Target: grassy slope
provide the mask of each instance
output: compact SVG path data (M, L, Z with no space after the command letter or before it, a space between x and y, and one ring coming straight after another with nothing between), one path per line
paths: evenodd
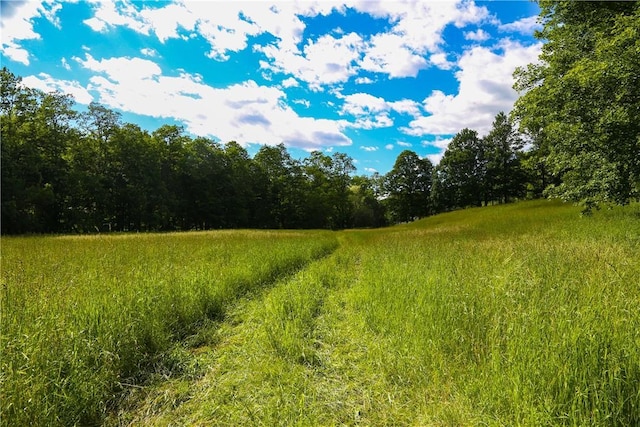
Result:
M226 322L202 330L173 350L184 370L153 386L134 390L108 424L194 425L640 425L640 213L637 206L596 213L593 217L581 218L575 207L541 201L455 212L384 230L347 231L340 233L341 247L329 257L315 262L292 277L239 302Z

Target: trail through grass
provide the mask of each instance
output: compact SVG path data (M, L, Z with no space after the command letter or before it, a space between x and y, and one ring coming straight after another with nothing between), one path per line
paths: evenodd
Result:
M116 406L108 408L106 425L298 425L302 426L365 425L387 426L521 425L525 426L640 425L640 213L638 205L595 213L593 217L581 218L577 207L540 201L447 213L402 226L379 230L355 230L326 235L330 249L340 242L338 249L273 282L273 286L251 286L228 301L225 317L208 316L210 320L182 331L161 353L160 366L140 387L128 387ZM243 261L251 264L261 252L254 252ZM197 297L183 306L199 304Z
M335 236L328 232L298 232L223 231L206 233L8 238L2 239L2 305L0 419L1 425L95 425L101 422L125 390L143 385L150 375L169 373L181 368L171 348L174 342L191 335L203 325L222 318L228 306L245 293L268 284L301 268L311 260L326 255L337 247Z
M138 393L128 408L110 422L137 425L517 425L637 425L640 421L640 229L637 207L601 212L590 218L579 218L577 209L570 206L538 202L446 214L387 230L346 231L340 234L341 246L335 253L235 307L233 318L224 323L211 343L183 347L183 356L195 366L189 381L179 376ZM180 399L172 398L179 389Z

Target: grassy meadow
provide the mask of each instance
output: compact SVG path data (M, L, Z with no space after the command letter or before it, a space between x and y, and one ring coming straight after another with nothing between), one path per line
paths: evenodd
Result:
M2 425L40 424L173 425L417 425L521 425L525 426L640 425L640 210L638 205L595 212L593 216L581 217L579 208L554 202L539 201L453 212L386 229L294 232L233 231L180 234L2 238Z
M326 255L337 247L337 239L329 232L219 231L175 234L134 234L76 237L2 237L2 306L0 422L4 425L99 425L124 390L143 383L151 373L169 373L177 368L171 356L171 344L192 334L203 324L221 319L227 307L243 294L301 268L313 259Z

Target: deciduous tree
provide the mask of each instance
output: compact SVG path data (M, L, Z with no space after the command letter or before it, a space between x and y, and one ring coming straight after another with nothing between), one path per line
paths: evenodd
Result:
M397 158L392 169L385 177L385 187L387 196L385 202L391 221L396 222L408 221L429 215L432 211L430 194L432 181L433 166L429 159L421 159L414 151L404 150Z
M514 114L523 130L535 135L538 143L545 153L544 160L547 168L561 179L560 184L550 184L546 194L567 200L583 203L587 209L602 202L626 203L640 194L640 41L640 2L574 2L550 0L539 1L543 29L536 36L545 41L539 63L516 70L517 83L514 87L523 93L516 103Z

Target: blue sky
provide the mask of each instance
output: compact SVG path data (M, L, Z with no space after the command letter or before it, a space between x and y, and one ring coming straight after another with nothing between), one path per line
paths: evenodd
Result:
M294 157L300 158L312 150L347 153L356 162L357 174L388 173L400 151L408 149L437 163L452 136L466 126L484 134L489 130L495 114L510 111L518 95L512 88L514 68L536 61L542 45L533 36L539 11L537 4L526 1L382 1L364 0L351 2L309 1L255 1L73 1L2 1L2 65L23 78L24 84L47 91L57 90L74 95L80 109L94 100L122 113L124 119L151 131L166 123L183 125L188 133L223 142L237 140L253 155L262 144L285 144Z

